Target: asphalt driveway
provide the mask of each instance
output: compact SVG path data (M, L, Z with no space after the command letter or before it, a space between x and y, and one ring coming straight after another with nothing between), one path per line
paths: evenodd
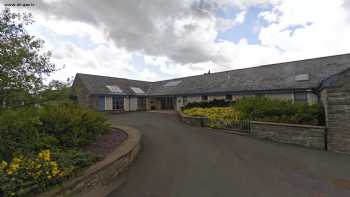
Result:
M249 137L222 133L215 129L201 128L189 126L180 122L176 115L148 112L137 112L111 116L111 121L115 124L130 126L139 129L143 135L143 148L136 160L128 170L121 177L127 181L107 197L219 197L248 196L256 197L260 196L277 197L304 197L345 197L350 196L350 156L308 149L263 141Z

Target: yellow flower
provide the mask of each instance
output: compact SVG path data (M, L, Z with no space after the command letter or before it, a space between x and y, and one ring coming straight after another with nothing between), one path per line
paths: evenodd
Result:
M19 169L20 165L22 162L23 161L19 158L14 158L10 164L7 170L7 174L10 175L11 175Z
M58 168L58 166L56 162L55 161L51 161L53 162L50 162L51 168L51 173L54 177L58 175L60 171Z
M0 166L0 170L2 170L6 168L8 164L7 163L6 161L1 161Z
M38 157L43 160L46 161L50 161L51 159L51 154L50 150L46 149L48 150L44 150L40 152L39 151Z

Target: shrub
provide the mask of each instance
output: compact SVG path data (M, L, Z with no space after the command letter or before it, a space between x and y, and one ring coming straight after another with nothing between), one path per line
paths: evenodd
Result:
M211 108L195 108L187 109L183 110L184 114L192 116L208 117L210 127L220 127L223 125L228 125L236 122L241 119L240 118L240 113L233 108L231 107L215 107Z
M67 104L63 105L50 105L40 110L40 120L42 124L40 128L42 132L48 135L53 136L58 140L59 146L66 147L81 147L86 145L92 142L99 136L105 133L109 130L109 126L106 122L106 118L100 113L85 109L73 104Z
M232 102L227 101L223 100L218 100L214 99L214 100L207 102L193 102L188 104L182 108L183 110L187 109L196 108L204 108L221 107L228 107L232 105Z
M240 100L233 106L236 110L240 111L242 120L243 119L262 121L277 122L297 124L308 124L317 125L324 124L324 117L322 108L319 104L309 105L306 103L294 103L291 101L286 101L274 100L263 97L246 97Z
M11 162L0 161L0 190L3 194L4 197L13 196L29 196L34 193L45 191L49 187L55 184L59 183L68 178L77 167L72 163L67 160L63 158L58 158L62 155L55 155L49 149L40 151L37 155L25 155L27 156L19 155L14 157ZM62 160L66 160L64 163Z
M25 154L38 151L44 149L62 149L83 147L93 141L99 136L107 132L109 126L106 122L106 118L102 114L82 108L73 104L66 104L64 105L48 105L37 108L31 108L12 110L8 110L0 114L0 159L10 160L12 155L18 153Z
M38 115L37 110L31 109L22 109L20 110L8 110L0 115L0 159L5 160L9 160L12 154L19 153L28 153L42 149L50 148L50 146L57 144L57 139L44 133L39 129L43 125Z

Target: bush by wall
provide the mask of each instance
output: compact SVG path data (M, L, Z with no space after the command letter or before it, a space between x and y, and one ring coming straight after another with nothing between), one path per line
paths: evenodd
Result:
M241 120L250 120L282 123L299 124L320 125L324 125L324 114L323 109L319 104L309 105L306 103L294 103L290 101L273 100L265 97L245 97L232 104L231 102L231 107L209 107L219 102L218 101L211 103L195 103L187 105L183 110L185 114L193 116L206 116L213 122L221 120L227 122ZM205 106L203 107L192 107L194 106ZM224 101L219 101L222 105Z
M208 126L214 128L218 128L235 123L240 120L240 114L238 111L231 107L214 107L210 108L192 108L183 110L183 113L190 116L208 117Z
M306 103L294 103L290 101L273 100L268 98L262 97L247 97L239 100L233 107L241 113L241 118L246 119L259 121L274 122L286 123L295 124L300 124L323 125L324 123L324 115L322 107L319 104L309 105Z

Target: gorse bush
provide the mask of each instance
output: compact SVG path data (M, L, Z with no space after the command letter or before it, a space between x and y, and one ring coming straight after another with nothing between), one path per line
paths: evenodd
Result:
M240 120L240 114L238 111L231 107L215 107L211 108L196 108L186 109L183 111L185 115L193 116L208 117L208 123L210 127L217 128L221 127L224 125L229 125L233 123L238 123L236 122Z
M233 108L231 107L215 107L211 108L196 108L186 109L182 111L187 115L194 116L208 117L209 120L214 120L212 121L221 120L232 120L236 121L240 119L240 113Z
M248 97L238 100L234 107L236 110L240 111L242 119L254 120L261 121L276 122L298 124L308 124L317 125L324 124L324 114L321 106L317 104L311 105L306 104L308 103L294 103L290 101L273 100L268 98L262 97Z

